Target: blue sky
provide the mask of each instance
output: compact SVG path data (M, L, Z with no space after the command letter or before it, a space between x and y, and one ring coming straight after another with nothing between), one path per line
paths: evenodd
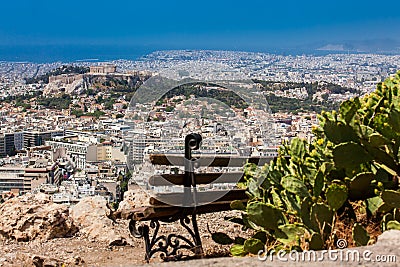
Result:
M0 45L60 44L67 45L80 44L117 45L144 45L171 48L238 48L238 49L287 46L320 42L337 43L346 40L357 40L390 38L397 39L400 34L400 1L354 1L350 0L320 1L287 1L283 0L267 1L219 1L215 0L191 1L152 1L118 0L108 1L98 0L94 1L86 0L53 1L41 0L6 0L1 3L0 26Z

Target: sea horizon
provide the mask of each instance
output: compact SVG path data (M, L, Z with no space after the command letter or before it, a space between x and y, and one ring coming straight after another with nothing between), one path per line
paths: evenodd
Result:
M399 55L399 53L387 52L371 52L344 50L320 50L312 48L276 48L254 49L233 49L220 47L214 48L189 48L171 47L116 45L0 45L0 62L25 62L41 64L56 62L68 63L81 62L104 62L118 60L139 60L143 57L157 51L163 51L176 50L189 51L193 50L202 51L230 51L237 52L260 53L274 54L288 56L307 55L322 56L332 54L372 54Z

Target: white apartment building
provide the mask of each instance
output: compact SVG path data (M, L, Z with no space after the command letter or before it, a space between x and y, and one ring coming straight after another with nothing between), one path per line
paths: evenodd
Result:
M97 161L97 150L96 145L92 144L84 143L80 142L62 141L46 141L46 145L51 146L52 150L59 148L64 148L66 151L66 155L70 158L76 169L84 170L86 167L86 161Z

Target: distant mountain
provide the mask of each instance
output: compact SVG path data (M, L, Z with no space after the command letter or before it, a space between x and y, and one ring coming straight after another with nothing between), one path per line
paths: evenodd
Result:
M326 45L325 45L321 47L316 49L316 50L327 51L345 51L345 46L342 44L328 44Z
M379 53L387 53L400 54L400 41L392 39L374 39L372 40L358 40L346 41L339 43L328 43L320 46L316 48L316 50L323 51L343 51L356 52Z

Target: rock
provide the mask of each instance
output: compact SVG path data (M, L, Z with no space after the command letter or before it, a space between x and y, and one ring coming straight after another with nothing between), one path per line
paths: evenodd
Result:
M117 232L115 227L116 223L112 219L112 212L108 205L106 200L100 196L93 197L88 197L83 199L78 203L70 208L70 216L74 221L76 225L78 225L80 232L90 239L93 239L98 241L107 242L111 245L124 245L127 243L125 238Z
M23 256L27 257L30 256L30 258L31 259L24 262L28 264L27 265L38 267L60 267L65 266L65 263L63 261L53 258L42 255L35 255L31 256L29 255L31 254L27 254Z
M44 89L44 95L51 95L57 93L59 93L61 87L65 89L65 93L71 94L73 93L77 93L82 90L83 84L83 79L79 79L77 80L76 80L71 83L64 83L63 81L59 80L54 81L47 84Z
M25 194L27 195L12 198L0 205L0 236L19 241L28 241L36 239L45 240L60 237L68 237L73 235L78 230L69 215L69 209L66 205L51 203L48 195L40 193L41 194Z
M66 259L66 263L69 265L67 266L73 266L82 265L86 262L81 258L82 257L76 256L71 258L67 260Z
M116 217L124 219L128 219L131 214L133 209L137 207L145 206L149 204L149 197L144 191L140 190L129 190L124 193L124 196L123 201L120 202L118 208L116 212Z
M396 245L400 242L400 231L398 230L390 230L383 232L378 238L378 240L376 246L380 246L380 245L384 244L389 246Z

